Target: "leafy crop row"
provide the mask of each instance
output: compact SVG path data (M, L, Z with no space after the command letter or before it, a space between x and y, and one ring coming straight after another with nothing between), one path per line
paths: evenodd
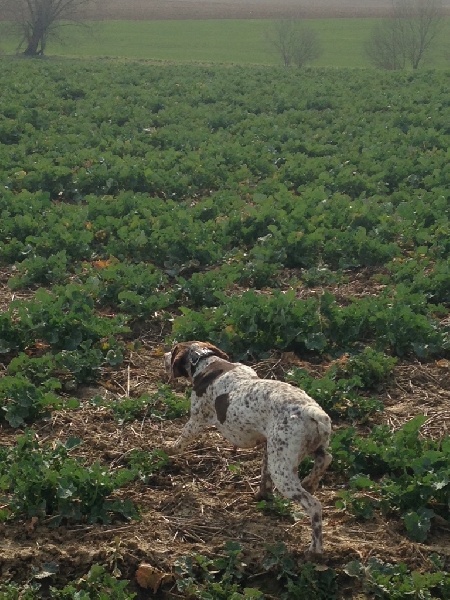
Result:
M182 308L183 314L174 324L173 335L183 339L212 339L227 350L233 349L238 355L257 355L271 349L292 350L299 352L316 351L320 352L347 349L366 340L383 350L390 351L400 356L413 353L423 357L447 351L449 341L448 330L442 329L427 307L425 298L419 295L411 295L408 290L399 286L394 294L384 293L377 297L366 297L341 308L331 294L325 293L318 298L298 299L292 290L285 292L276 291L272 294L258 294L254 290L230 297L217 294L220 305L197 312L187 308Z
M51 516L53 525L58 525L64 520L71 522L78 522L85 516L89 522L109 522L111 512L129 517L136 516L136 510L130 501L109 500L108 496L117 488L131 480L133 476L132 472L124 470L115 474L110 474L105 467L97 463L85 468L69 455L70 450L81 441L71 438L64 444L59 444L53 449L47 445L41 446L30 432L18 439L17 445L10 451L2 449L0 477L0 489L7 494L6 499L11 496L0 515L4 518L22 514L28 517Z

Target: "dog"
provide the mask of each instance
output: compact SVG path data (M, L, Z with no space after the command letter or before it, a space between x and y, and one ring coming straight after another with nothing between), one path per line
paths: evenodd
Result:
M260 487L257 499L265 498L271 492L274 485L283 496L299 503L311 519L312 537L307 555L319 555L323 553L322 530L322 505L313 495L317 488L320 480L332 460L331 454L327 451L331 434L331 420L318 404L302 390L287 383L275 380L261 379L253 369L243 364L230 362L227 354L208 342L192 341L175 344L170 352L164 353L165 366L171 380L181 377L190 379L192 386L190 418L169 450L170 453L180 452L207 427L214 426L235 447L250 448L261 444L264 448ZM311 473L301 481L298 476L298 465L307 454L314 456L314 463Z

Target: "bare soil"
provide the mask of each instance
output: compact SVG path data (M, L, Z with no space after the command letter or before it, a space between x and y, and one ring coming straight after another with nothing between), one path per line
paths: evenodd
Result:
M262 565L265 545L284 542L301 565L310 536L310 527L306 516L295 522L292 518L264 514L257 509L253 495L257 488L260 468L260 450L235 450L212 429L181 456L177 456L147 484L136 483L121 490L117 496L132 499L140 509L140 521L117 521L107 525L68 525L52 528L47 520L31 520L0 524L0 581L27 581L47 563L58 562L59 574L50 580L52 585L62 584L84 575L95 562L120 570L122 576L133 580L140 598L155 597L148 591L142 592L135 582L136 571L141 563L148 563L164 577L156 597L167 599L182 598L174 583L174 562L178 557L195 553L216 557L228 540L238 541L244 549L244 558L251 576L247 584L272 590L272 599L279 597L276 586ZM41 440L63 440L76 435L85 441L78 451L80 460L90 462L99 461L115 468L124 465L127 453L132 449L153 450L176 438L185 420L165 421L149 418L120 425L110 410L89 403L94 395L117 399L154 391L166 378L163 365L164 338L169 331L149 327L139 333L140 349L130 353L124 365L117 371L104 371L100 386L78 390L82 405L79 410L55 412L51 419L33 426ZM431 569L428 556L435 551L447 557L447 570L450 566L450 525L446 522L435 524L428 544L414 543L407 539L400 521L377 516L374 521L361 522L335 508L337 493L346 483L330 471L325 476L317 495L324 507L324 565L337 569L354 559L365 561L372 555L386 561L404 561L414 569ZM377 419L395 429L419 412L429 417L422 434L439 438L450 433L450 362L443 360L424 364L416 361L397 364L393 379L378 393L387 408ZM319 377L330 365L330 361L309 362L290 353L283 353L254 365L261 377L282 378L292 365L299 365ZM342 301L351 296L377 293L377 285L368 272L355 273L353 281L329 287ZM350 579L342 584L341 598L364 598ZM12 298L5 285L8 273L1 273L0 304L3 310ZM13 444L18 432L4 425L0 430L1 444ZM177 393L184 394L188 382L175 383ZM359 429L368 432L367 425Z
M377 17L386 16L392 5L391 0L240 0L126 0L106 0L102 2L96 2L89 12L91 17L103 19L135 19L139 20L174 19L214 19L231 18L236 19L251 18L255 19L297 17L308 18L361 17ZM448 10L450 6L450 0L444 0L443 4Z

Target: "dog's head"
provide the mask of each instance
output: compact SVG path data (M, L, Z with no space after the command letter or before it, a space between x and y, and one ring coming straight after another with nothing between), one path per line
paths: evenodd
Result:
M208 342L192 341L190 342L182 342L175 344L172 350L164 354L165 367L171 379L182 377L191 377L200 359L212 356L216 356L223 359L228 360L228 355L217 347Z

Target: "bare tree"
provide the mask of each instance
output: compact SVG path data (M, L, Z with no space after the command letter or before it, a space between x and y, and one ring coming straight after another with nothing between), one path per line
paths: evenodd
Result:
M403 45L399 36L398 27L398 23L393 19L389 19L380 24L376 25L373 29L370 37L366 45L366 53L371 63L378 68L390 70L401 69L405 67L406 61Z
M293 59L296 66L301 67L320 57L322 51L319 39L316 31L302 26L298 31L296 41L294 48Z
M292 19L282 19L274 23L271 30L267 34L268 41L271 45L279 54L282 60L283 64L287 67L293 64L301 67L319 57L321 53L320 43L316 32L313 30L304 26L300 20Z
M270 44L277 50L280 55L285 67L290 66L292 59L292 50L294 34L293 20L284 19L274 23L271 31L266 34Z
M28 56L43 55L46 47L47 41L64 23L78 21L82 16L83 9L96 0L0 0L0 10L3 15L18 26L22 40L19 47L25 44L24 54Z
M380 68L391 69L400 69L409 66L416 70L434 43L441 24L443 15L442 2L438 0L393 0L393 5L390 17L374 28L366 46L366 52L371 63Z

